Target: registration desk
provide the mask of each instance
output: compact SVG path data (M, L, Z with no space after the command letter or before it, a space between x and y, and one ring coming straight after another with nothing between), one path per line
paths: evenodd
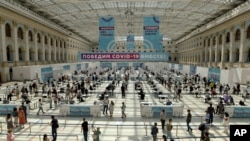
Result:
M228 113L230 117L241 118L249 118L250 116L250 106L243 106L237 105L239 106L225 106L225 111L228 112Z
M11 114L13 112L13 108L16 107L17 109L22 105L18 104L0 104L0 115L7 115L9 112Z
M144 117L148 117L159 118L160 116L160 112L161 114L162 109L164 109L168 118L171 117L178 117L183 116L183 113L184 105L154 105L150 104L144 105L146 104L141 104L141 116Z
M100 111L100 106L98 105L65 105L61 106L61 107L59 111L59 114L63 116L80 117L88 117L92 116L96 117L100 116L101 110Z

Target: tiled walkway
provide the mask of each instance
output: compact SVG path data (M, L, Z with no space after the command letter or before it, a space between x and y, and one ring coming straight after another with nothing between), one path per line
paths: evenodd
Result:
M101 132L101 141L147 141L152 140L150 133L150 128L154 121L158 123L159 132L158 137L160 137L165 133L161 131L160 120L157 118L145 118L140 116L140 103L138 99L137 94L134 89L134 81L129 81L127 94L125 99L121 99L120 87L115 89L115 96L108 98L115 103L114 117L109 119L109 116L102 115L99 117L86 117L89 123L90 130L92 125L100 127ZM46 110L46 114L42 115L35 115L38 109L30 110L30 113L28 117L28 124L26 124L24 129L19 128L15 130L16 141L38 141L42 140L42 135L45 134L51 135L50 119L50 115L55 115L59 122L60 126L58 130L58 141L77 141L75 140L83 141L81 130L82 117L64 117L58 115L60 109L49 109L49 105L47 102L44 107ZM188 141L198 141L200 136L200 131L198 130L198 126L203 120L205 114L205 110L209 104L205 104L201 98L197 98L184 91L183 93L182 100L177 102L174 101L174 104L184 104L184 111L190 108L193 115L192 123L193 133L186 132L185 113L180 117L173 117L173 129L172 134L175 140ZM214 126L211 126L210 131L210 135L213 141L229 141L228 134L223 133L223 127L221 126L222 118L218 116L215 116L214 121ZM147 96L145 99L157 105L163 105L154 95L149 85L145 82L143 82L144 90ZM2 115L1 120L0 140L6 140L6 130L5 117ZM230 124L249 124L249 119L245 118L230 118ZM122 102L125 102L127 107L126 110L127 118L122 120L120 107ZM92 97L87 98L87 101L79 104L93 104L97 97L93 91ZM103 91L108 84L108 81L99 86L96 91ZM38 101L39 97L34 97L31 104L31 108L34 108L34 103ZM160 85L160 89L165 93L172 97L164 87ZM239 96L234 96L235 101L237 102L242 98ZM93 140L91 136L92 132L89 132L89 141ZM21 103L19 98L15 103ZM214 103L218 98L214 98ZM247 99L246 104L250 104ZM7 84L3 84L4 87Z

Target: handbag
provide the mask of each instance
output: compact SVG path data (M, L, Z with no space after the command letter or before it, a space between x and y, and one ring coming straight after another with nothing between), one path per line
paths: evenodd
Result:
M93 139L97 139L97 135L93 134L92 137Z

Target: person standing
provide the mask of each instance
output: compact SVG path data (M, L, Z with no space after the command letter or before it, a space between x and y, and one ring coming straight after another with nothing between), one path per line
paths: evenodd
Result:
M188 128L187 131L191 131L192 133L192 128L190 127L190 123L192 119L192 115L189 109L187 111L188 113L186 118L187 128Z
M14 141L15 136L13 135L13 131L12 130L8 130L7 139L7 141Z
M59 126L58 121L53 114L51 117L51 123L50 123L52 130L52 134L53 140L51 141L56 141L57 137L57 129Z
M24 125L26 122L25 118L26 119L25 117L25 113L23 109L21 108L23 107L20 107L18 112L19 122L20 127L24 128Z
M107 116L108 112L107 114L109 102L108 97L105 97L103 101L103 113L105 116L105 112Z
M114 102L112 100L109 105L110 118L111 117L113 117L114 106Z
M167 133L167 137L171 139L172 137L171 130L172 132L173 127L172 123L172 119L170 118L166 126Z
M14 126L11 114L7 114L6 118L7 130L11 130L15 127Z
M162 129L163 132L164 130L165 123L166 117L166 113L164 109L163 108L160 114L160 118Z
M88 133L88 123L84 117L83 120L81 130L82 134L83 132L84 140L87 141Z
M95 128L94 126L92 130L93 132L93 140L96 141L100 141L99 136L101 134L100 127Z
M125 91L126 89L125 84L122 84L121 89L122 94L122 98L125 98Z
M122 117L120 118L124 118L125 117L126 119L126 115L125 112L126 106L124 102L122 102L121 110L122 114Z
M211 103L210 105L207 109L207 110L209 114L209 122L211 126L213 122L213 117L215 113L215 110L213 106L212 105Z
M39 108L39 111L38 109L37 115L39 115L40 111L42 111L44 115L44 113L45 113L42 106L43 106L42 100L40 98L39 100L38 104Z
M224 127L224 131L222 132L227 133L228 133L229 127L229 114L226 112L225 111L222 123Z
M151 134L153 138L153 141L156 141L157 139L158 129L156 121L153 126L151 128Z
M21 107L24 113L25 117L25 124L27 121L27 109L26 104L25 106L23 101Z

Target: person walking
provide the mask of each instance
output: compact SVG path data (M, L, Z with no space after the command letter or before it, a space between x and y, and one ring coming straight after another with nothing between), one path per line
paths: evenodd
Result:
M163 132L164 130L166 117L166 113L164 109L163 108L160 114L160 118L162 129Z
M101 134L100 127L95 128L94 126L92 129L93 133L92 138L93 136L93 141L100 141L99 135Z
M108 108L109 102L108 97L105 97L103 101L103 114L106 115L104 114L108 115L107 110L108 112Z
M215 113L215 110L213 106L212 105L211 103L210 105L207 109L207 110L209 114L209 122L211 126L213 122L213 117Z
M58 121L53 114L51 117L51 121L50 126L51 124L52 134L53 140L51 141L56 141L57 137L57 129L59 126Z
M224 128L223 132L226 133L228 133L229 127L229 114L226 112L225 111L222 123L224 127Z
M8 130L7 139L7 141L14 141L15 136L13 135L13 131L12 130Z
M172 136L171 132L173 128L172 121L172 120L171 117L166 125L167 135L167 137L171 139L172 137Z
M205 119L205 122L204 122L200 124L198 129L201 131L201 138L200 136L201 141L204 141L205 136L205 132L208 132L209 131L209 127L208 122L209 119Z
M17 127L18 125L18 112L16 107L14 107L13 110L12 115L14 119L14 127Z
M7 114L6 118L7 130L11 130L15 127L14 126L11 114Z
M112 100L109 105L109 110L111 119L113 116L114 106L114 102Z
M190 127L190 123L192 119L192 115L189 109L188 108L187 113L188 113L186 118L187 128L188 128L187 131L191 131L192 133L192 128Z
M43 106L42 100L40 98L39 100L38 104L39 108L39 111L38 109L37 115L39 115L40 111L42 111L44 115L44 113L45 113L42 106Z
M122 117L120 118L124 118L125 117L126 119L126 115L125 112L126 106L124 102L122 102L121 110L122 114Z
M157 139L158 129L156 121L153 126L151 128L151 134L153 138L153 141L156 141Z
M88 123L84 117L83 120L81 127L81 132L82 132L84 137L84 141L87 141L88 133Z

